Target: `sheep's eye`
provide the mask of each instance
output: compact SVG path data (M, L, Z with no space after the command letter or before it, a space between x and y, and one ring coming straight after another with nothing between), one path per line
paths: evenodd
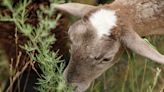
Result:
M111 56L110 58L105 58L99 63L107 63L112 60Z
M104 57L104 55L100 55L96 57L94 57L94 61L95 59L98 65L99 64L107 63L112 60L112 57Z
M112 59L110 58L104 58L103 61L110 61Z

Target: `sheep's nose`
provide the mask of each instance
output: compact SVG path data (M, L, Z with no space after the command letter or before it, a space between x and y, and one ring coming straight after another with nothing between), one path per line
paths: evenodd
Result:
M64 77L68 85L72 87L73 88L73 92L83 92L89 87L90 83L86 82L77 83L77 81L73 81L72 77L69 77L69 73L68 75L67 70L65 70L64 73Z
M85 92L85 90L89 87L90 83L73 83L69 84L73 87L73 91L76 92Z

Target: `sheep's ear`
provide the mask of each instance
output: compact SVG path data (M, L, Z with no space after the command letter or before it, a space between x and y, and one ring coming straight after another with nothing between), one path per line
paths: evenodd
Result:
M126 47L127 47L136 53L140 55L148 58L159 63L164 64L164 55L161 54L156 50L149 45L151 44L149 44L140 37L136 32L131 29L125 28L127 29L122 30L121 40Z
M65 4L58 4L60 5L55 4L54 7L55 9L63 11L70 14L78 17L82 17L91 10L97 7L94 6L85 4L75 3L67 3Z

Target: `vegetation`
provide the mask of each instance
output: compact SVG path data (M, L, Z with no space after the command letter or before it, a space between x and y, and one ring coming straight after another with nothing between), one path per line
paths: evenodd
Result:
M25 50L25 51L30 57L27 63L21 71L13 68L11 64L8 66L6 57L7 58L2 48L0 46L0 92L4 86L2 84L6 78L10 76L11 82L14 82L15 78L16 78L26 69L28 65L34 66L33 64L37 62L42 72L38 81L37 85L40 85L36 89L41 92L72 92L71 88L67 86L63 78L62 72L63 72L64 65L62 61L57 55L57 52L53 52L51 45L56 42L55 35L51 34L50 30L56 26L57 22L60 17L60 15L54 18L52 18L54 11L52 4L64 2L63 0L50 0L50 6L41 6L37 11L38 22L36 26L26 22L28 19L28 13L27 6L32 2L29 0L25 0L21 1L14 6L12 0L3 0L3 4L11 11L11 16L10 14L0 15L0 22L6 22L6 21L14 23L16 26L16 34L18 30L18 32L29 40L25 44L18 46L20 47ZM130 52L131 51L127 50L126 51L120 61L92 83L91 87L89 88L87 92L163 92L164 88L164 75L163 71L164 69L163 65L157 64L147 59ZM164 37L149 37L147 38L162 54L164 51L164 47L162 47L164 44ZM18 59L17 61L21 62L19 60L20 54L17 54ZM111 0L104 0L104 2L109 1L113 1ZM35 70L35 67L32 68ZM7 89L10 90L10 87Z
M14 22L16 26L16 29L23 34L21 35L23 35L29 39L26 44L20 47L23 48L30 57L30 59L28 63L26 64L32 64L36 62L40 63L39 64L39 66L43 74L40 75L39 81L37 84L40 86L36 88L39 92L63 92L67 90L69 92L70 88L66 86L66 84L64 80L62 72L64 67L64 66L61 60L60 61L60 57L57 57L57 52L55 52L51 51L51 46L55 41L54 35L50 34L50 30L55 27L58 19L59 19L60 15L59 15L54 19L51 18L52 14L53 14L54 10L53 6L51 5L50 6L45 8L46 7L41 6L39 10L37 12L38 21L39 21L36 27L26 22L28 14L28 12L26 8L31 2L30 0L23 0L23 2L20 1L16 6L17 7L13 7L12 0L4 0L3 3L12 13L12 15L1 15L0 17L0 21L7 21ZM56 3L61 3L62 0L51 0L51 4ZM16 76L19 73L14 73L14 74L12 79L13 83ZM8 91L10 90L10 86L9 85Z

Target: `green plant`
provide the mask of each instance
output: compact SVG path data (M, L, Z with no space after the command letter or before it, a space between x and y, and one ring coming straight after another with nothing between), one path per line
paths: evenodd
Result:
M50 0L50 6L45 7L43 6L40 7L37 12L38 21L39 21L36 27L35 27L25 21L29 20L28 19L28 10L26 9L27 7L31 2L31 0L23 0L23 2L20 1L15 7L13 7L12 0L3 0L3 5L4 5L10 10L12 14L11 15L5 14L7 15L0 15L0 21L7 21L15 23L16 27L16 31L17 30L29 39L27 42L27 43L19 47L23 48L30 57L31 61L30 59L29 63L39 62L39 66L43 73L38 80L40 82L36 83L40 86L36 88L36 89L41 92L65 92L63 91L71 92L72 89L66 85L65 81L62 74L64 66L61 60L60 61L60 57L57 56L57 52L55 52L51 51L51 46L55 41L55 37L50 32L50 30L56 26L57 21L60 17L60 15L59 15L54 19L51 18L52 14L53 16L54 9L52 5L51 4L64 2L61 0Z

